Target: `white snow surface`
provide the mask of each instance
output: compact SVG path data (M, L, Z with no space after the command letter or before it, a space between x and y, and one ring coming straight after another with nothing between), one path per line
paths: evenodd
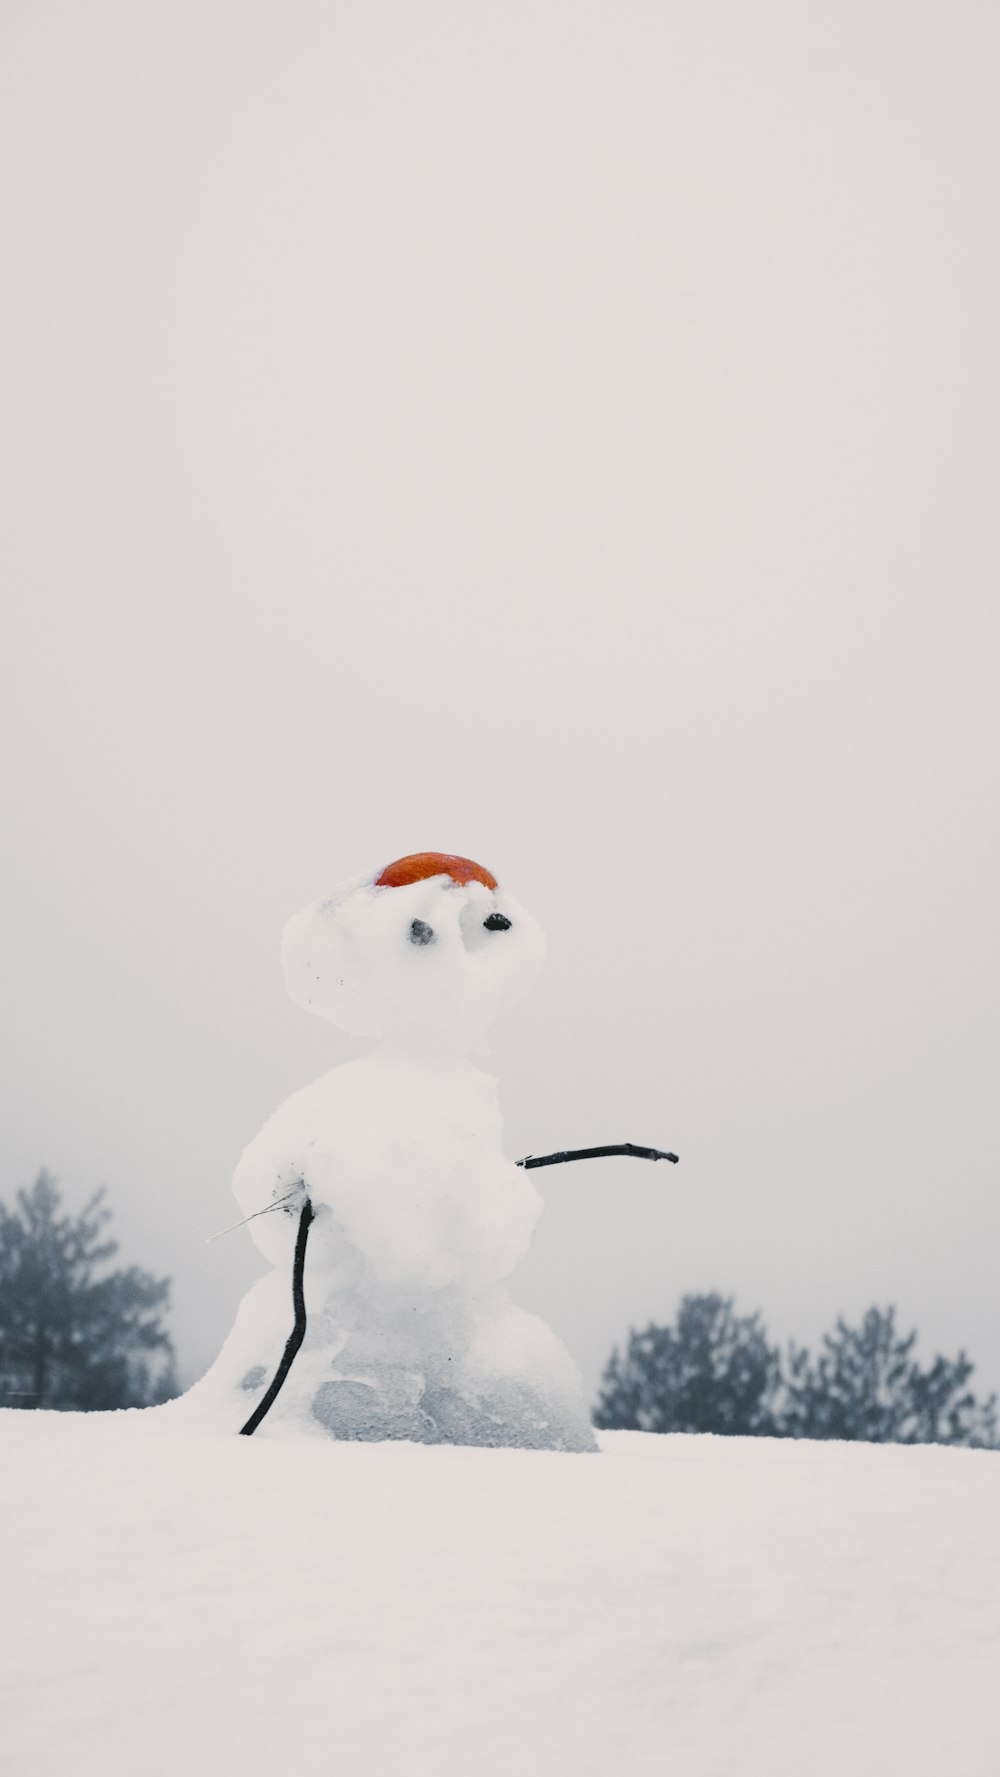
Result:
M959 1450L605 1433L600 1457L540 1451L227 1437L199 1432L170 1409L108 1415L0 1412L3 1589L0 1734L4 1777L332 1777L589 1777L773 1777L994 1776L1000 1767L1000 1512L1000 1454Z

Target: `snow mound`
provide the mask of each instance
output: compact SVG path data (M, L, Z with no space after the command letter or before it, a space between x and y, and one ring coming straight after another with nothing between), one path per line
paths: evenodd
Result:
M599 1462L550 1452L207 1436L165 1410L109 1416L2 1412L3 1669L5 1777L228 1777L330 1777L330 1772L447 1777L729 1777L879 1777L885 1772L993 1777L1000 1766L1000 1726L994 1700L1000 1650L1000 1455L990 1452L606 1434Z

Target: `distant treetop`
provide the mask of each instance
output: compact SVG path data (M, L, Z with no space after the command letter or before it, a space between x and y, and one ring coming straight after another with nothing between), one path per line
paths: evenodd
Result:
M792 1344L785 1356L769 1342L758 1315L739 1317L733 1313L733 1298L714 1294L684 1296L674 1326L651 1326L630 1334L624 1353L614 1352L607 1366L593 1420L600 1428L906 1443L940 1443L992 1448L999 1442L995 1395L982 1402L966 1387L974 1368L963 1352L954 1361L938 1355L925 1370L911 1356L917 1334L899 1335L893 1307L870 1309L856 1329L839 1319L833 1332L826 1335L818 1358Z
M116 1241L102 1237L112 1215L99 1190L76 1217L61 1212L61 1196L56 1182L43 1170L30 1190L19 1190L12 1212L0 1202L0 1406L84 1411L147 1406L169 1398L174 1393L172 1341L160 1321L168 1303L170 1284L134 1267L111 1271L103 1269L118 1250Z

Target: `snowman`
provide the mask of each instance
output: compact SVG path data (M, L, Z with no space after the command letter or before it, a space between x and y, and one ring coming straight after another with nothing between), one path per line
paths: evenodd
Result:
M283 966L292 1000L348 1032L377 1040L372 1052L335 1068L285 1101L243 1153L232 1184L254 1241L273 1268L248 1291L219 1359L186 1399L220 1425L270 1436L293 1435L590 1451L597 1447L573 1361L548 1325L511 1301L504 1282L527 1250L543 1204L526 1165L505 1158L495 1080L472 1061L497 1013L527 991L543 958L544 940L538 925L483 866L456 855L423 853L401 858L375 874L352 879L293 918L283 934Z

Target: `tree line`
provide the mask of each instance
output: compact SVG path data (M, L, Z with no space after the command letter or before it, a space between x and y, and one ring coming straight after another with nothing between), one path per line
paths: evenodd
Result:
M600 1428L901 1443L929 1443L991 1448L998 1447L996 1395L980 1401L968 1387L974 1366L962 1352L954 1360L938 1356L924 1369L912 1355L917 1333L900 1334L892 1307L869 1309L857 1327L839 1319L816 1355L792 1343L785 1352L771 1343L759 1315L736 1315L733 1298L713 1293L683 1297L675 1324L632 1331L623 1351L614 1351L605 1371L593 1421Z

